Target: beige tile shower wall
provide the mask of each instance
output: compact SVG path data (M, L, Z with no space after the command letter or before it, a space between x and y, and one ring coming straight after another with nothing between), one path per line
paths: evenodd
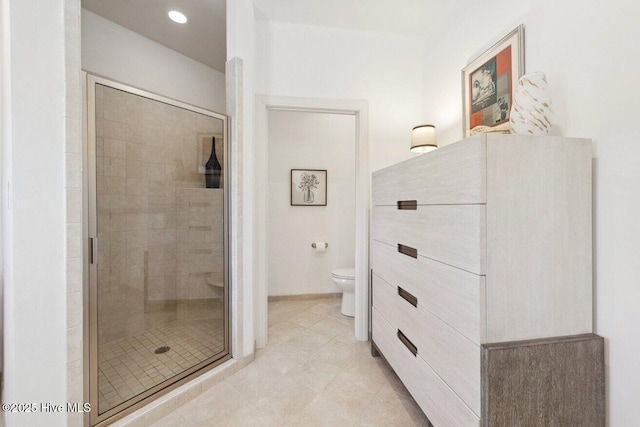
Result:
M221 298L224 282L223 189L177 189L177 203L178 219L177 230L178 242L177 265L177 300Z
M98 237L98 268L99 340L103 343L142 331L178 317L178 310L167 309L179 299L199 299L220 297L223 269L223 202L221 189L205 189L204 176L198 172L199 134L223 134L220 120L104 86L98 85L96 91L96 129Z

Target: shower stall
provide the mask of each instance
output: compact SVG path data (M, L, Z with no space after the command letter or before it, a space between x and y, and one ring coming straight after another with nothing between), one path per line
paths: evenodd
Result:
M90 75L87 80L87 232L89 241L87 271L88 293L86 319L88 344L85 349L88 372L88 392L92 409L90 416L91 425L105 424L146 404L148 400L172 389L206 369L216 366L230 358L229 331L228 233L229 219L227 120L225 116Z

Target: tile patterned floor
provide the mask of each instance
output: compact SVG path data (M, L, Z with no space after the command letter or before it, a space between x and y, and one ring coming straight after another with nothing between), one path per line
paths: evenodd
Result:
M332 298L297 301L277 301L269 303L269 346L257 352L255 362L184 404L175 411L153 424L152 427L211 426L385 426L428 426L427 419L397 377L382 359L371 357L369 343L355 341L353 334L353 319L340 315L340 299Z
M224 350L224 339L221 314L205 319L175 320L165 325L151 329L139 335L119 339L100 346L99 353L98 383L99 395L99 409L101 413L172 377L190 367ZM163 346L169 346L171 350L162 354L154 354L155 349Z

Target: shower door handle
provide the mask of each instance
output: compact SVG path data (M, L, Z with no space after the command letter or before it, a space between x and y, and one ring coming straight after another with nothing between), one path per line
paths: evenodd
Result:
M97 237L90 237L89 240L89 253L88 255L90 264L97 265L97 256L98 252L97 245L98 241Z

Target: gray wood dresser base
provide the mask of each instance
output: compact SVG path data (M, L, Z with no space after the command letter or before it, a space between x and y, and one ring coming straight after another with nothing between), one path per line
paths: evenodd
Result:
M604 338L593 334L482 345L481 360L481 383L482 413L480 426L485 427L510 426L530 427L551 426L563 427L568 426L599 427L605 424ZM372 340L371 349L373 357L384 356Z
M372 179L371 264L371 301L372 355L382 354L435 427L482 426L604 426L604 339L593 334L591 140L575 138L481 134L375 172Z
M481 361L482 371L482 426L518 425L527 426L605 426L604 338L591 334L574 336L483 345Z

